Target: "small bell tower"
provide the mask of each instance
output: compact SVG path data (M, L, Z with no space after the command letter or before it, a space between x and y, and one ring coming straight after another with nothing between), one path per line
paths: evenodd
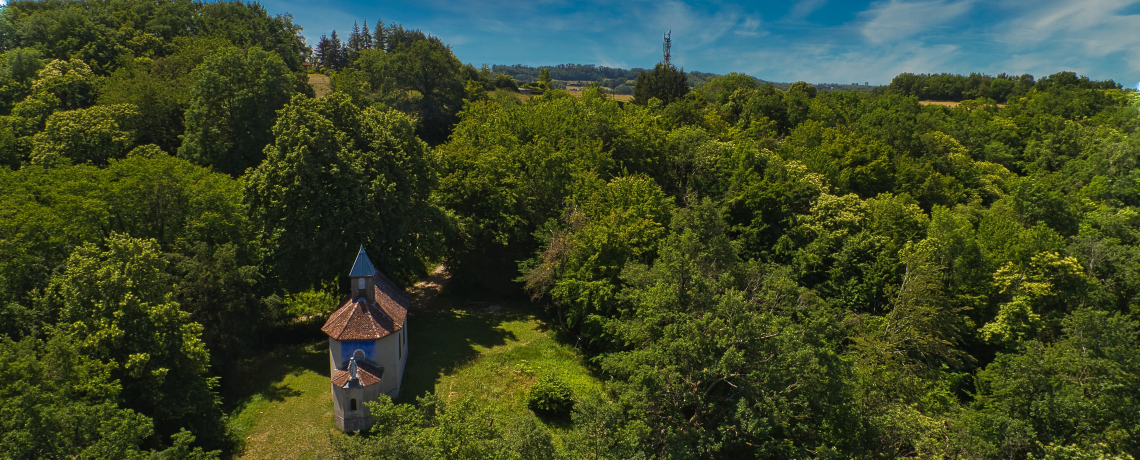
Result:
M352 287L352 299L365 298L371 302L375 302L374 293L375 269L361 244L357 257L349 274Z

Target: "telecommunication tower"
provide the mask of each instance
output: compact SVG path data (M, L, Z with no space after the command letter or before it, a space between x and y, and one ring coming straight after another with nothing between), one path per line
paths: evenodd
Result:
M671 51L671 29L668 33L663 35L664 41L663 46L664 62L667 66L670 65Z

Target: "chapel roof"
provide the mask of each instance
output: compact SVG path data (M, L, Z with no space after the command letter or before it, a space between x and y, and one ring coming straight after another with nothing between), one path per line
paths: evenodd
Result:
M374 340L382 338L401 330L405 322L410 301L410 296L382 273L374 268L362 246L349 276L372 276L374 288L373 294L374 302L363 297L346 299L330 316L321 330L335 340L341 341L352 340ZM357 273L370 273L367 275L354 275Z
M380 382L382 378L384 369L373 365L365 361L356 361L357 367L357 377L361 386L368 386ZM350 372L346 369L338 369L333 372L332 379L332 383L339 388L345 387L351 379Z

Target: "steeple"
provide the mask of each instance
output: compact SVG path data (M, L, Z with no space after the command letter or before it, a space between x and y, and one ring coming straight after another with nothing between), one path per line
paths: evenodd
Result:
M365 251L363 245L361 245L356 259L350 271L349 275L352 285L352 298L356 299L362 297L366 298L370 301L375 301L374 297L373 288L375 280L374 277L376 271Z
M372 277L375 273L375 269L368 256L367 255L363 245L361 245L356 259L350 271L349 277Z

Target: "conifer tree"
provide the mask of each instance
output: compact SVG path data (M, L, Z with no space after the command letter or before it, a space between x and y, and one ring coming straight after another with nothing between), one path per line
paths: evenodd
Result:
M327 36L322 35L314 51L313 56L314 63L318 68L322 67L327 68L329 67L330 58L335 55L332 42Z
M373 41L373 47L383 51L387 51L386 39L387 35L382 19L378 19L376 27L372 37Z
M352 30L349 37L344 55L344 61L343 65L346 66L355 61L361 50L365 49L362 35L358 23L354 22Z
M363 26L361 29L361 33L362 49L372 49L374 45L373 42L373 37L369 29L367 24L367 20L364 20Z
M345 60L346 49L342 41L338 38L336 30L333 30L331 35L330 42L331 48L326 55L325 67L335 70L342 68Z
M354 23L347 46L350 52L358 52L364 48L362 41L362 37L360 28L357 22Z

